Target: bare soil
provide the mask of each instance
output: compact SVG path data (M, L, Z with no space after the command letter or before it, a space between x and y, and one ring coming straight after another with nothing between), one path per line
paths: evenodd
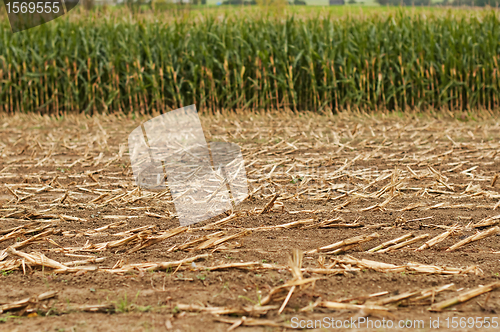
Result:
M453 328L446 325L446 318L494 317L500 323L500 287L437 312L428 311L431 305L457 296L475 288L500 281L500 238L498 233L465 245L453 251L445 251L457 242L496 226L475 227L481 220L499 215L500 181L492 181L500 171L500 125L493 116L473 117L465 114L459 119L424 116L403 116L248 114L201 116L207 141L218 140L239 143L245 159L250 195L235 211L236 218L207 229L210 224L227 217L228 213L190 227L179 234L150 245L146 241L180 226L170 196L137 188L132 176L126 138L146 117L100 116L90 118L70 115L58 119L33 115L0 116L0 306L31 297L30 305L0 313L0 331L225 331L236 321L240 331L275 331L293 330L294 317L305 320L322 320L326 317L345 320L362 317L378 320L409 321L424 320L424 331L438 330L429 326L429 319L440 319L440 330L466 331L491 330L477 325ZM212 307L235 309L258 306L271 290L293 279L289 258L294 248L304 251L302 279L319 278L305 287L297 287L281 313L280 308L290 288L267 304L275 306L264 312L213 315L202 309ZM105 260L88 263L63 271L29 262L8 269L5 262L22 262L21 257L10 252L2 258L2 251L47 230L53 230L16 250L23 253L40 253L59 263L98 258ZM390 311L355 309L334 310L318 305L322 300L363 306L399 294L452 284L453 288L419 301L404 299L383 305ZM349 256L402 266L412 262L439 267L471 269L467 272L451 274L362 268L341 262ZM229 235L252 229L249 234L203 249L196 249L196 244L184 250L177 248L190 241L222 230ZM339 241L377 232L379 237L337 254L307 252ZM416 236L428 234L426 239L389 252L371 253L366 250L411 232ZM172 262L208 253L208 258L148 271L146 263ZM414 250L454 226L456 230L442 242L421 251ZM347 331L397 330L399 329L358 327L335 329ZM259 213L278 191L280 195L268 213ZM58 291L51 299L35 301L34 297L49 291ZM138 234L129 243L113 246L108 243ZM313 268L344 270L338 273L314 273ZM320 224L330 219L338 226L321 228ZM312 218L303 225L278 226ZM208 268L225 264L234 265L212 270ZM130 249L142 244L147 246L134 252ZM238 268L235 263L255 262ZM366 296L386 292L369 300ZM358 227L341 227L356 222ZM143 226L152 226L145 230L133 230ZM258 326L247 326L254 319Z

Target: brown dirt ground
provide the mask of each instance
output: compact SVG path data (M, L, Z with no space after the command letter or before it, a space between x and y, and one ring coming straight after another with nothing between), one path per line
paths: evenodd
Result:
M496 234L449 252L444 250L463 239L485 229L471 227L482 219L500 214L494 208L500 197L500 180L492 186L492 179L500 170L500 124L491 116L462 116L459 120L426 116L303 115L240 114L233 115L201 116L207 140L221 140L238 143L242 148L252 195L237 207L238 217L212 230L199 229L227 215L192 226L190 230L133 253L126 252L140 241L102 250L82 250L85 244L96 244L125 238L113 234L148 225L154 225L144 236L154 236L179 226L169 196L153 197L157 192L136 191L127 152L127 135L146 118L117 116L69 116L54 118L32 115L0 116L0 231L35 222L53 227L56 231L18 250L26 253L40 252L59 263L87 259L68 255L82 255L105 258L97 271L58 273L36 265L0 273L0 306L54 289L58 292L55 298L30 304L27 310L0 313L0 331L225 331L232 325L216 321L220 318L237 320L242 314L216 316L208 313L180 310L178 304L238 308L255 304L272 289L292 279L288 260L293 248L308 251L359 235L379 233L379 238L348 250L346 255L399 265L411 262L460 268L478 266L477 273L451 275L380 271L361 269L336 275L304 272L304 278L319 278L312 287L295 290L283 312L273 309L257 318L273 321L281 326L239 326L240 331L288 331L293 317L318 321L323 318L348 319L362 315L372 319L425 320L425 328L408 330L430 331L429 319L441 318L440 330L447 330L445 318L494 317L500 322L500 288L437 313L428 311L430 304L454 297L478 286L500 281L500 236ZM387 291L380 299L410 291L445 285L455 283L455 289L416 303L402 301L393 306L389 314L359 310L335 310L317 307L306 311L298 311L319 299L357 304L363 304L362 296ZM313 217L313 224L338 217L347 223L360 222L361 228L272 228L250 234L205 250L181 251L171 247L220 230L232 235L247 228L278 225ZM461 229L431 249L414 251L423 241L388 253L366 253L369 248L411 232L416 235L429 234L429 239L444 232L455 223ZM105 271L124 264L176 261L205 253L212 254L207 260L154 272L137 269L122 273ZM210 271L198 268L240 262L271 263L286 267L277 269L232 268ZM38 233L21 234L3 241L0 232L0 264L14 257L1 258L1 251ZM303 268L318 268L318 254L304 254ZM268 214L257 214L279 189L281 196ZM81 305L109 304L107 312L85 312ZM322 254L326 266L344 255ZM118 221L125 221L117 227L95 232L91 231ZM449 330L471 331L482 330L474 326ZM345 331L387 330L358 327ZM128 192L132 194L107 203L109 199ZM104 192L110 195L90 204ZM383 207L368 208L390 199ZM281 307L283 297L274 303Z

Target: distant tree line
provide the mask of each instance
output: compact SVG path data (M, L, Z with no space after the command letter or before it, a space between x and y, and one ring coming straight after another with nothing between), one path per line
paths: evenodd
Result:
M221 3L224 5L257 5L257 1L255 0L226 0Z
M399 5L408 6L429 6L432 4L431 0L376 0L380 5L384 5L401 6Z
M450 0L445 0L441 3L444 5L464 6L474 6L483 7L487 6L494 7L498 7L500 3L500 0L456 0L448 1Z
M403 6L428 6L437 5L460 6L471 6L486 7L484 6L498 7L500 3L500 0L444 0L441 2L434 3L430 0L376 0L380 5Z
M282 0L225 0L221 3L224 5L281 5L285 4L292 5L306 5L306 1L302 0L290 0L286 1Z

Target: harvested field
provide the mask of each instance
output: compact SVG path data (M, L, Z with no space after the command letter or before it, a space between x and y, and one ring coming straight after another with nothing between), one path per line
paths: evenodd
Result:
M413 324L421 319L429 330L429 319L440 319L440 328L447 331L446 318L452 331L480 331L468 318L487 319L492 329L500 319L500 167L500 126L492 115L462 115L459 119L406 115L380 115L256 114L201 116L207 140L220 140L237 143L242 147L251 195L232 212L190 227L180 227L168 192L139 190L134 183L128 158L127 135L145 119L134 115L85 117L77 114L54 119L37 115L1 115L0 151L0 331L162 331L291 330L295 317L312 320L335 319L382 319ZM455 329L451 325L453 316L469 322ZM360 324L350 330L367 330Z

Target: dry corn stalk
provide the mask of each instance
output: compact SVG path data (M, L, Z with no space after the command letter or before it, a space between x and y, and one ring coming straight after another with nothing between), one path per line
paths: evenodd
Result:
M182 226L170 230L161 235L149 237L142 241L137 245L133 248L128 251L128 253L132 253L140 250L160 242L169 238L185 232L190 228Z
M57 217L59 217L64 220L71 221L87 222L89 220L82 218L66 215L60 215Z
M360 260L350 255L343 256L345 257L335 259L335 263L339 264L347 264L357 266L361 268L368 268L376 271L383 272L401 272L405 270L405 266L399 266L392 264L375 261L371 260L363 259Z
M57 295L57 291L49 291L36 296L35 296L18 301L2 305L0 305L0 314L7 311L19 309L35 303L41 301L55 297Z
M405 241L394 245L384 249L378 251L378 253L382 253L391 251L396 250L409 245L420 241L429 237L429 234L424 234Z
M382 296L389 294L389 291L384 291L376 293L375 293L364 296L353 297L340 299L336 300L335 302L347 303L351 303L353 301L364 301Z
M443 241L447 238L454 232L458 229L458 226L455 226L447 231L431 239L415 250L418 251L424 250L430 248Z
M47 267L54 269L67 270L68 267L56 261L51 259L40 253L34 252L30 254L25 253L17 250L11 247L7 247L7 252L12 255L20 257L24 259L31 265Z
M281 193L279 192L277 192L269 202L268 202L260 213L260 214L264 214L269 212L273 206L275 201L277 200Z
M356 266L363 269L368 268L380 272L401 272L405 271L426 274L465 274L472 273L479 274L482 272L475 266L470 266L466 268L456 268L444 266L444 267L414 263L408 263L405 265L397 265L364 259L360 260L347 254L345 257L335 259L335 264L347 264L352 266Z
M434 299L435 295L440 293L444 291L448 291L455 290L455 287L456 289L454 282L449 284L432 288L421 291L420 296L410 299L411 302L414 302L419 301L425 299L429 297L432 297L432 302L434 302Z
M123 273L134 270L145 270L152 271L161 270L165 270L172 267L179 267L185 264L191 263L199 260L203 260L212 256L209 254L202 254L196 256L177 261L166 262L150 263L140 263L134 264L124 265L118 268L108 269L103 271L114 273Z
M30 238L24 241L15 243L15 244L11 246L11 248L16 249L20 249L39 239L52 234L59 232L59 230L51 229L49 229Z
M111 303L105 303L103 304L93 304L77 305L73 305L73 304L69 306L64 310L60 310L59 312L69 313L74 312L93 312L91 313L100 312L106 313L113 312L115 309L115 305Z
M96 229L92 230L92 232L100 232L107 229L115 228L126 225L127 223L127 222L122 220L122 221L115 222ZM106 216L104 217L108 217L110 216Z
M24 229L17 229L1 237L0 238L0 242L2 242L6 241L10 239L14 239L18 236L22 235L26 232L25 231Z
M113 236L129 236L134 233L137 232L141 232L141 231L154 229L157 226L153 225L147 225L143 226L129 230L118 233L110 234Z
M465 239L455 244L446 250L447 251L453 251L469 243L483 239L489 236L490 236L494 235L500 232L500 228L499 226L495 226L484 231L476 234Z
M232 220L237 218L238 216L237 214L233 213L227 217L220 220L211 224L205 226L201 229L213 229L221 226L227 223Z
M176 307L180 310L184 311L197 312L203 312L215 315L239 314L260 315L265 315L269 310L273 310L278 308L276 305L262 306L257 305L253 306L248 306L236 308L234 307L206 307L198 305L192 304L188 305L184 304L177 304Z
M357 222L351 223L332 223L332 220L326 220L316 225L312 225L312 226L316 226L320 228L355 228L362 227L365 225L362 223Z
M22 260L20 259L11 259L4 261L0 261L0 271L8 271L15 270L21 266L22 264Z
M356 311L360 310L367 309L371 311L380 311L385 312L389 311L389 308L383 307L384 306L372 305L360 305L344 303L339 302L327 301L321 301L316 304L316 306L317 306L335 310L352 310Z
M154 213L149 212L145 212L145 215L156 218L163 219L168 219L171 214L170 211L167 210L167 216Z
M413 263L410 262L405 265L407 272L415 272L425 274L466 274L473 273L477 275L482 274L482 271L475 265L464 268L456 268L444 266L438 266Z
M103 262L106 258L107 257L103 257L97 258L98 257L94 257L86 260L74 261L62 263L64 265L68 267L75 266L79 266L94 263L99 263Z
M292 251L292 255L289 259L289 264L293 278L292 280L304 280L301 270L303 259L303 252L297 248ZM277 314L281 314L295 290L296 286L294 284L290 289L290 290L280 308Z
M310 224L314 222L314 221L313 217L309 219L305 219L292 222L284 224L282 224L274 226L264 226L250 229L253 231L272 230L285 228L288 229L292 228L299 227ZM312 226L317 226L315 225L309 225L309 227Z
M82 273L83 272L98 271L99 269L99 267L94 265L89 265L87 266L78 266L68 267L64 269L56 269L52 271L55 273L73 273L78 272Z
M351 238L337 242L333 244L316 249L307 252L307 254L311 254L316 253L329 251L338 249L343 247L350 246L355 244L358 245L372 240L381 236L377 233L373 233L369 235L362 235Z
M106 197L110 195L109 193L104 193L102 194L96 198L95 198L88 202L88 204L95 203L96 203Z
M349 199L348 199L342 203L339 204L333 207L332 211L339 211L341 210L352 202L354 200L351 198Z
M290 280L284 284L280 286L273 288L266 297L261 300L261 305L265 305L271 302L275 296L276 295L281 293L288 288L290 288L294 286L298 286L309 285L310 283L314 283L319 278L306 278L308 279L296 280Z
M192 250L201 250L211 248L228 241L251 234L251 230L245 230L238 233L221 238L215 238L217 237L212 238L201 244Z
M215 320L223 323L232 324L232 325L228 331L230 331L239 326L263 326L278 327L291 328L291 324L281 323L277 323L271 320L263 319L248 318L244 316L243 317L236 319L225 318L219 317L215 318Z
M417 291L409 292L397 295L377 301L374 304L383 306L391 303L400 302L404 300L415 301L424 299L428 297L433 296L447 290L451 290L455 285L452 283L446 285Z
M392 195L389 197L383 202L360 210L361 211L368 211L376 209L379 210L383 211L390 201L392 201L395 197L399 196L398 192L397 194Z
M347 272L351 272L360 271L360 269L358 268L344 268L340 269L322 268L303 268L302 271L304 272L320 274L331 275L344 274Z
M473 226L475 228L485 227L494 226L500 223L500 215L495 215L497 216L488 217L480 221Z
M185 243L177 247L177 249L182 250L184 250L194 245L212 238L218 237L226 234L222 231L219 231L217 232L200 237Z
M385 242L380 245L369 250L366 252L375 252L379 250L383 249L390 246L401 242L413 236L413 233L408 233L398 238Z
M491 183L491 187L494 187L498 178L499 174L495 174L493 178L492 179Z
M196 266L197 271L198 270L202 270L202 271L206 270L210 271L228 269L232 268L245 269L255 269L262 268L263 263L257 262L237 262L235 263L225 264L208 267L206 266Z
M0 253L0 262L4 260L8 255L5 250L1 250Z
M125 245L136 240L142 236L147 234L150 232L146 231L142 231L142 232L128 236L119 240L112 241L103 243L99 243L94 245L90 245L87 249L103 250L120 247Z
M411 292L408 292L401 294L396 295L388 298L382 299L378 301L375 302L376 305L384 306L385 305L392 303L401 301L409 298L421 293L420 291L415 291Z
M238 269L251 270L290 270L290 267L274 264L261 263L261 262L256 261L254 262L241 262L233 263L211 266L203 266L197 265L195 270L207 270L211 271L218 270L234 268ZM360 271L360 268L343 268L339 269L323 268L300 268L301 272L313 273L326 275L331 274L344 274L351 271Z
M409 211L414 209L417 208L427 206L423 203L412 203L410 204L404 208L403 208L398 211Z
M286 297L279 310L280 314L284 309L296 288L304 289L305 287L309 287L312 282L313 285L318 278L303 278L301 268L303 256L303 252L297 249L292 250L292 255L289 260L289 264L290 268L293 278L282 285L277 287L273 288L265 298L261 300L261 305L265 305L271 302L274 296L284 291L288 288L290 288Z
M37 226L41 224L40 223L39 221L36 221L31 223L19 226L8 229L0 230L0 235L1 235L13 232L21 229L26 228L37 225Z
M500 288L500 282L495 282L485 286L481 286L466 292L460 295L448 300L446 300L436 303L427 309L430 311L441 311L446 308L460 303L463 303L471 299L480 295L491 291L495 289Z

